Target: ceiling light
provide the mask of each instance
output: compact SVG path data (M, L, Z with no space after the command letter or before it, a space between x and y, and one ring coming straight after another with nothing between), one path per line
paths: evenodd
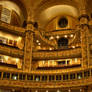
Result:
M75 46L72 46L72 48L75 48Z
M39 40L36 40L37 43L39 43Z
M18 37L17 41L21 41L23 39L20 37Z
M52 50L52 48L49 48L49 50Z
M5 56L5 60L8 60L9 57L7 56Z
M57 92L60 92L60 90L57 90Z
M81 89L80 89L80 92L83 90Z
M64 37L67 38L69 36L65 35Z
M55 38L52 36L48 39L51 40Z
M77 63L77 58L75 58L75 63Z
M56 38L59 39L60 38L57 34Z
M73 37L75 35L71 34L70 37Z
M45 91L48 92L48 90Z
M16 59L16 63L18 63L19 59L17 57Z
M15 89L12 89L12 92L15 92Z
M38 92L38 90L35 90L35 92Z
M70 88L68 91L69 92L71 92Z
M17 80L17 76L13 76L13 79L16 80Z
M43 64L45 64L45 61L43 61Z
M38 45L41 45L41 43L38 43Z

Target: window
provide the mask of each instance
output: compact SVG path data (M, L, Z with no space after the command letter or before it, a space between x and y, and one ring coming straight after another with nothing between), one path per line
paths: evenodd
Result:
M1 14L1 21L8 23L10 23L11 17L11 11L9 9L5 8L3 8Z

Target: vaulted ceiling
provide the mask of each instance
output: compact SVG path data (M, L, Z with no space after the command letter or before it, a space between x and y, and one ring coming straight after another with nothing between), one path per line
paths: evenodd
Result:
M44 25L53 18L59 15L66 14L74 17L78 17L80 13L81 1L83 2L84 1L88 2L86 4L87 9L86 7L88 14L92 13L91 12L92 8L91 5L92 7L92 1L90 0L9 0L7 1L12 1L16 3L20 8L21 9L23 14L24 14L26 20L27 16L34 16L34 20L39 22L40 26L41 25L45 24ZM5 1L7 0L2 0Z

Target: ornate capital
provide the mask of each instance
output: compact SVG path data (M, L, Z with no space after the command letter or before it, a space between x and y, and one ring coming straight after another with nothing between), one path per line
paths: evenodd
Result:
M81 18L86 18L89 22L89 16L86 14L81 14L83 15L79 16L78 20L79 18L79 22Z
M89 25L87 24L82 24L79 26L83 29L85 26L89 28Z

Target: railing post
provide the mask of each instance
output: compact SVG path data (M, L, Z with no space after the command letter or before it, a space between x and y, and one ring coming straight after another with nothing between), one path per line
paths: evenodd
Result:
M10 73L10 74L10 78L9 78L11 81L12 73Z
M27 80L27 73L25 76L25 80Z
M2 71L1 78L2 80L3 78L3 73Z

